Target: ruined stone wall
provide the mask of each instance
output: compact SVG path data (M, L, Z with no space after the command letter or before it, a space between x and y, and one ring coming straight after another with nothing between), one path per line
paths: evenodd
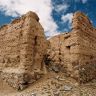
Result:
M28 13L19 18L14 20L9 24L1 27L0 30L0 67L1 73L0 78L3 78L8 84L17 89L22 89L28 84L29 80L35 79L36 79L35 74L35 73L39 73L42 69L43 72L44 64L44 60L43 62L44 55L46 52L46 40L44 35L44 31L41 25L40 25L38 16L34 13L32 12L28 12ZM35 80L31 81L33 82Z
M61 69L59 70L62 70L80 82L86 82L96 77L96 50L96 44L95 46L96 40L96 29L94 28L93 27L89 20L87 16L80 12L76 12L73 17L72 24L72 31L68 33L57 35L59 36L51 37L53 38L49 39L50 43L50 50L52 51L50 55L50 57L54 62L55 66L56 64L56 62L59 61L58 64L59 65L61 65ZM52 57L52 53L54 53L55 54L53 58Z
M40 25L38 16L33 12L28 12L28 13L17 19L13 20L10 24L2 26L0 29L0 78L1 78L7 82L8 84L16 89L21 90L25 88L28 84L29 82L33 82L40 78L40 74L46 70L44 62L45 64L51 67L51 69L57 72L60 71L64 72L74 78L79 82L86 82L96 77L96 51L96 44L95 46L96 40L96 30L92 25L89 20L84 14L80 12L76 12L73 17L72 24L72 31L70 32L61 34L51 38L47 41L44 35L44 31L41 25Z
M85 82L90 80L96 77L96 32L95 27L94 29L90 21L87 16L86 17L83 13L79 12L76 12L74 15L72 27L73 27L73 31L78 33L78 39L79 55L78 62L73 62L73 65L74 63L76 68L75 69L77 68L79 76L79 81L81 82Z
M56 64L62 67L59 69L62 70L62 71L68 73L66 74L71 74L73 70L72 63L74 61L78 60L78 54L77 54L79 50L77 45L77 39L78 37L76 32L69 32L67 33L61 34L51 38L50 40L49 38L50 44L51 45L50 48L51 53L50 51L50 57L48 58L52 58L52 61L53 59L55 66Z

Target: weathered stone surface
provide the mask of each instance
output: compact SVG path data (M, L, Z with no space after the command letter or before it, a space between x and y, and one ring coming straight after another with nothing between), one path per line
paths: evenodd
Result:
M10 85L15 88L19 90L20 89L22 90L25 86L25 85L27 86L31 79L31 83L33 78L33 76L36 80L41 77L37 75L40 71L44 71L44 63L43 59L46 52L46 44L47 46L46 40L44 35L44 31L40 23L39 22L39 18L35 13L30 11L31 12L29 12L21 17L12 21L10 24L3 26L0 29L0 69L1 73L0 78L2 78ZM25 75L26 73L26 77Z
M81 83L82 82L86 82L92 80L94 78L96 78L96 30L92 25L90 21L87 16L80 12L76 12L73 17L72 24L72 31L68 33L61 34L51 38L50 40L49 38L49 48L47 52L47 53L49 56L48 57L53 64L57 65L61 65L61 71L66 72L67 76L69 73L69 75L77 80Z
M11 86L18 90L22 90L30 84L41 78L42 75L46 72L46 68L49 68L49 70L57 72L57 73L61 71L62 72L66 73L66 76L70 76L76 79L78 82L83 83L91 80L95 78L96 78L96 30L92 25L87 17L87 16L80 12L76 12L73 17L72 27L72 31L70 32L61 34L53 37L48 40L47 41L44 35L44 31L40 23L39 24L39 19L37 15L33 12L28 12L28 13L17 19L13 20L10 24L0 27L0 80L1 78L5 81ZM59 81L63 81L66 79L58 78L56 79Z

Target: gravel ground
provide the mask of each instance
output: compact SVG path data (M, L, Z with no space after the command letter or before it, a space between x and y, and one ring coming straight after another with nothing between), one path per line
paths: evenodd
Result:
M30 86L24 90L19 92L10 87L4 82L1 81L3 80L0 80L0 96L96 96L96 80L94 80L88 83L80 85L73 79L69 77L65 77L65 75L61 73L55 73L51 72L47 74L42 78L33 84L30 84Z

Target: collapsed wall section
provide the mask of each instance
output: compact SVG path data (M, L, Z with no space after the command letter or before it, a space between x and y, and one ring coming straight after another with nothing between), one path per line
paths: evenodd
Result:
M29 81L33 82L34 81L37 79L36 75L42 70L43 72L44 64L43 59L46 52L46 40L44 35L44 31L41 25L40 25L38 16L33 12L28 12L28 13L19 18L14 20L9 24L1 27L0 30L0 67L1 73L0 78L1 78L7 82L7 83L13 87L18 90L20 89L20 90L27 86Z

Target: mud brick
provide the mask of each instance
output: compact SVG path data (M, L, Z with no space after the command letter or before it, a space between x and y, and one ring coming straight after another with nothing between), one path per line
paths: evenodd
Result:
M46 52L47 46L46 39L44 34L44 30L39 22L39 18L36 13L29 11L31 12L29 12L21 17L12 21L10 24L2 26L0 29L0 63L0 67L2 70L2 74L0 78L2 78L11 86L16 89L20 90L24 89L27 85L29 81L27 81L31 75L26 74L26 78L24 74L29 71L31 72L29 73L36 73L35 70L35 68L38 68L39 72L43 67L41 67L41 65L44 66L44 62L42 63L43 58ZM24 70L24 72L21 71ZM39 55L36 55L37 54ZM32 66L33 65L35 66ZM35 77L35 74L34 75Z
M86 15L78 11L79 12L74 13L74 15L72 21L72 28L71 32L61 34L53 37L48 40L50 44L49 45L47 53L51 59L52 63L52 64L56 64L56 63L58 60L59 57L59 63L57 64L61 64L61 62L65 62L63 64L64 67L65 65L67 69L66 72L66 73L70 74L70 76L74 78L80 83L84 83L89 81L96 77L96 61L95 63L96 57L96 30L92 25L90 21ZM57 50L59 51L57 54ZM63 60L62 58L63 56ZM64 68L63 70L65 70Z

